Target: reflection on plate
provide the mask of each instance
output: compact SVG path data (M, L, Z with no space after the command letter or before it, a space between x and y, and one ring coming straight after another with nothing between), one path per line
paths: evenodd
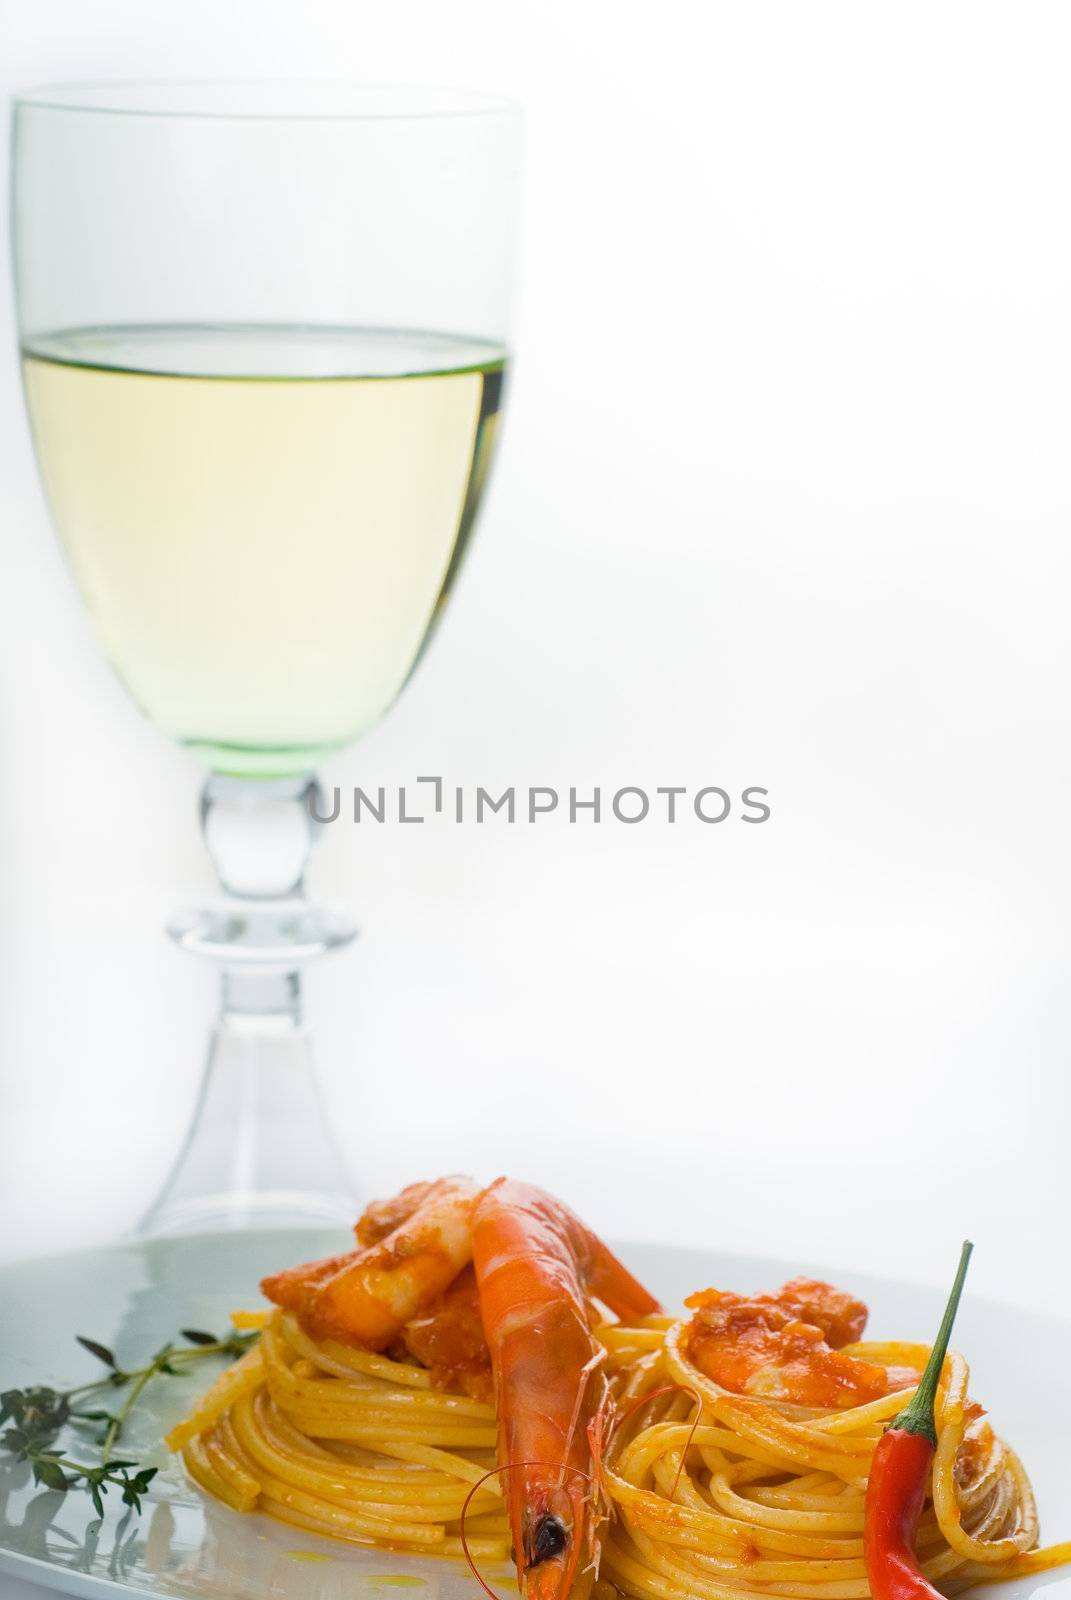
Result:
M28 1467L0 1456L0 1570L77 1596L159 1595L235 1600L471 1600L478 1591L460 1563L339 1545L257 1516L242 1516L203 1499L159 1442L213 1375L199 1367L193 1376L155 1384L146 1394L125 1436L132 1456L161 1468L140 1518L111 1503L102 1521L82 1491L62 1495L33 1486ZM0 1389L45 1381L64 1387L99 1371L73 1341L80 1331L112 1343L120 1362L142 1359L183 1326L222 1327L235 1304L256 1304L259 1278L285 1260L309 1259L344 1246L345 1237L327 1230L139 1241L0 1269ZM964 1305L958 1335L995 1425L1014 1438L1029 1467L1038 1494L1044 1538L1056 1538L1071 1529L1071 1478L1066 1459L1066 1421L1071 1418L1071 1374L1062 1363L1010 1359L1032 1349L1055 1352L1071 1349L1071 1328L1055 1319L1015 1312L972 1299ZM822 1271L821 1263L790 1263L636 1245L623 1248L631 1267L671 1306L704 1281L748 1289L790 1276L801 1267ZM927 1339L941 1311L942 1293L839 1272L834 1276L869 1302L874 1337L893 1330ZM999 1586L1004 1600L1020 1600L1044 1588L1049 1600L1071 1600L1071 1576L1058 1572ZM487 1574L505 1596L516 1578L506 1567Z

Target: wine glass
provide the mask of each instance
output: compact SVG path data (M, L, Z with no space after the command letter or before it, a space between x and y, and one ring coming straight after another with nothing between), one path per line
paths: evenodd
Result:
M141 1225L148 1233L352 1218L349 1182L318 1094L301 1013L300 971L311 958L346 946L356 931L346 915L305 899L302 878L319 825L315 764L369 729L395 702L442 612L472 531L495 442L505 368L519 118L501 99L455 91L316 84L123 83L53 87L18 95L14 107L14 265L26 400L45 492L73 573L115 669L145 714L208 765L200 818L224 898L172 923L178 944L217 963L222 1006L191 1130L171 1175Z

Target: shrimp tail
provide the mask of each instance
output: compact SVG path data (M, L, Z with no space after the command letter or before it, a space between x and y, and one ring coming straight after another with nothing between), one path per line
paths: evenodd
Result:
M596 1235L589 1235L591 1254L586 1276L588 1292L603 1303L621 1320L629 1321L660 1312L663 1307Z

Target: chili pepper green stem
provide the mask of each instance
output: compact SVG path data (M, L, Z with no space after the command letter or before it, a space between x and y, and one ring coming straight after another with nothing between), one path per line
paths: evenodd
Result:
M922 1435L936 1448L935 1404L937 1392L954 1322L958 1309L973 1248L971 1241L965 1241L962 1248L958 1269L939 1330L921 1380L912 1398L891 1424L891 1429Z

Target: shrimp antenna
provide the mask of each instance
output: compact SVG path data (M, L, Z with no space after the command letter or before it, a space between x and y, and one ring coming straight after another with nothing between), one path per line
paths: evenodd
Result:
M614 1432L619 1431L624 1422L639 1408L660 1396L676 1392L683 1392L690 1395L696 1407L695 1413L684 1449L681 1453L677 1470L670 1493L671 1500L675 1497L683 1471L688 1451L691 1447L702 1416L702 1401L699 1392L692 1386L676 1382L658 1387L635 1399L616 1416Z
M482 1576L470 1551L465 1529L466 1518L473 1498L485 1482L499 1474L530 1467L537 1467L549 1470L557 1470L561 1464L538 1460L515 1461L489 1469L471 1485L462 1506L459 1523L459 1536L465 1558L472 1574L490 1600L501 1600ZM577 1467L564 1465L562 1471L584 1479L594 1486L595 1480L591 1474Z
M593 1375L606 1359L607 1350L601 1349L595 1352L580 1372L576 1397L566 1436L566 1454L571 1447L577 1428L588 1384ZM567 1466L563 1458L559 1483L560 1488Z

